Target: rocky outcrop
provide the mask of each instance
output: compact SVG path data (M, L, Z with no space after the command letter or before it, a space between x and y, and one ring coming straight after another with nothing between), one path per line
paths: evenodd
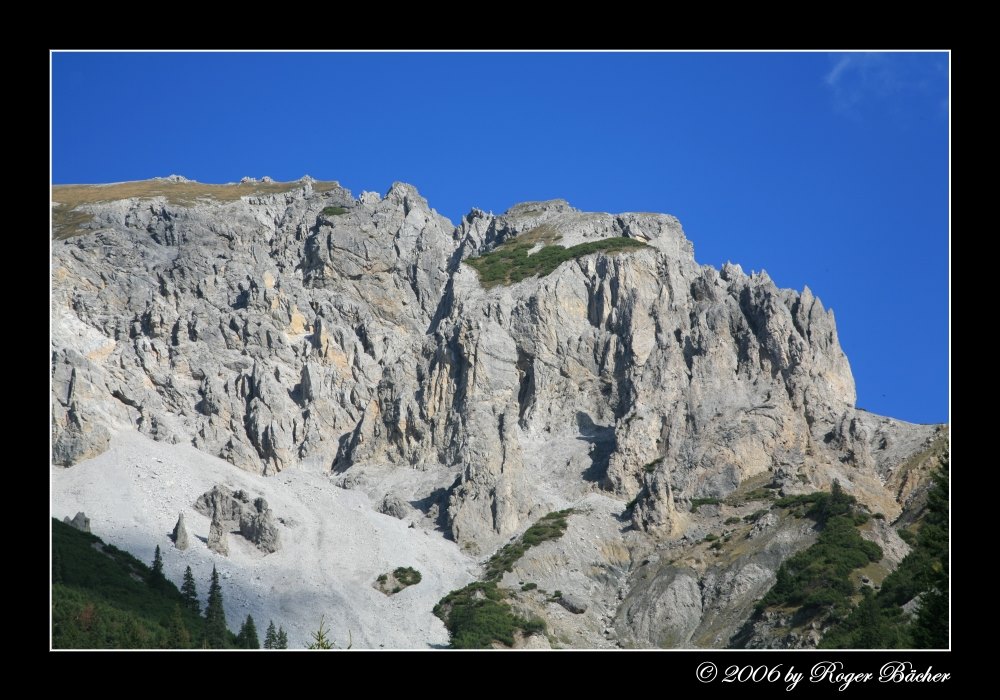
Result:
M576 595L568 594L563 594L556 601L572 614L582 614L586 612L588 607L586 601Z
M91 533L90 520L83 511L79 512L71 519L67 516L64 517L63 522L81 531Z
M183 513L180 513L176 524L171 534L171 538L176 548L180 550L184 550L188 548L189 542L187 531L185 526Z
M228 556L229 552L228 537L228 528L217 511L212 517L207 543L207 547L212 551L224 556Z
M252 500L244 490L232 491L224 486L217 485L197 499L194 505L195 510L212 519L212 528L222 533L215 538L221 542L225 542L225 534L233 530L238 530L241 535L265 553L273 553L280 548L278 525L265 499L259 497Z
M411 511L409 504L399 497L392 494L387 494L377 507L378 512L400 519L405 519L410 515Z
M246 539L253 543L257 548L266 553L276 552L280 547L280 539L277 524L274 520L272 512L265 499L258 497L252 502L252 508L245 508L241 515L239 524L240 534Z

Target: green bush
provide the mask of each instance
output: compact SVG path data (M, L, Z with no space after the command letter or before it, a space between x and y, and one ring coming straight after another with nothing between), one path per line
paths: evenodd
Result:
M521 585L521 590L525 592L537 589L537 584L533 582L528 582Z
M404 586L409 586L417 584L422 580L422 576L420 572L411 567L398 567L392 572L397 581Z
M564 533L568 525L566 518L574 512L571 508L549 513L527 529L523 535L515 541L504 546L488 560L485 566L486 570L484 576L485 580L499 580L505 572L512 571L514 565L524 554L528 549L543 542L560 538Z
M539 618L525 619L515 614L505 600L505 593L492 581L472 583L445 596L433 609L434 614L442 620L449 632L452 648L463 649L489 648L495 641L510 646L514 645L514 632L519 629L528 634L544 632L545 622Z
M329 206L322 209L322 214L326 216L337 216L345 214L348 210L342 207L338 206Z
M704 541L708 542L712 542L719 539L718 535L717 535L713 533L710 533L705 536Z
M743 517L743 521L749 523L755 522L768 513L770 509L759 509L753 513Z
M741 517L733 516L726 519L724 523L726 525L733 525L741 522Z

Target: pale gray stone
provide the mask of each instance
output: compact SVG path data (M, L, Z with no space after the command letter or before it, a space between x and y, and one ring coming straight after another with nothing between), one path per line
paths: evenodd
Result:
M176 548L180 550L184 550L188 548L189 542L188 536L185 525L183 512L179 514L179 515L176 525L171 534L171 538Z

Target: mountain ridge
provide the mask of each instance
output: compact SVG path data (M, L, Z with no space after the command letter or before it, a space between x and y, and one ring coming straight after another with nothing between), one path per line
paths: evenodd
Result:
M580 212L563 200L521 203L496 216L473 208L456 226L433 210L413 186L396 182L384 196L305 179L282 191L227 192L223 201L161 193L192 184L156 181L161 194L107 201L65 196L53 248L53 451L56 464L70 465L100 454L119 430L135 430L162 442L186 443L252 472L274 475L293 467L329 472L339 486L364 492L374 504L391 497L412 504L418 526L445 532L467 555L486 556L547 513L586 503L593 509L581 528L600 542L576 541L572 525L565 538L532 551L517 576L551 577L559 570L535 558L553 549L569 564L561 590L600 603L564 622L590 644L614 627L617 640L637 645L692 645L713 616L764 595L778 565L805 533L790 534L780 557L738 559L712 574L716 593L706 593L706 571L671 572L659 585L690 614L664 614L657 595L635 603L632 561L665 546L689 548L742 509L724 503L758 481L787 496L827 488L836 480L866 507L894 520L923 481L905 494L897 471L940 435L939 427L909 424L857 410L853 376L837 338L834 317L810 291L780 290L765 272L746 275L738 265L700 266L677 218L665 214ZM531 255L628 238L637 246L561 260L545 274L485 287L470 260L482 260L516 241ZM888 527L877 535L889 551L907 547ZM618 619L630 607L631 622Z

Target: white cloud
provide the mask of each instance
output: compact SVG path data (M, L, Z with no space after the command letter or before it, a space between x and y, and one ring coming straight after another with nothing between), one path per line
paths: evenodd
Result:
M943 89L947 93L947 58L946 54L910 53L859 53L830 54L831 66L823 80L830 90L834 105L838 110L859 119L863 108L875 102L886 108L886 101L917 96L930 96Z
M825 78L826 85L834 86L844 72L852 62L852 55L843 55L837 62Z

